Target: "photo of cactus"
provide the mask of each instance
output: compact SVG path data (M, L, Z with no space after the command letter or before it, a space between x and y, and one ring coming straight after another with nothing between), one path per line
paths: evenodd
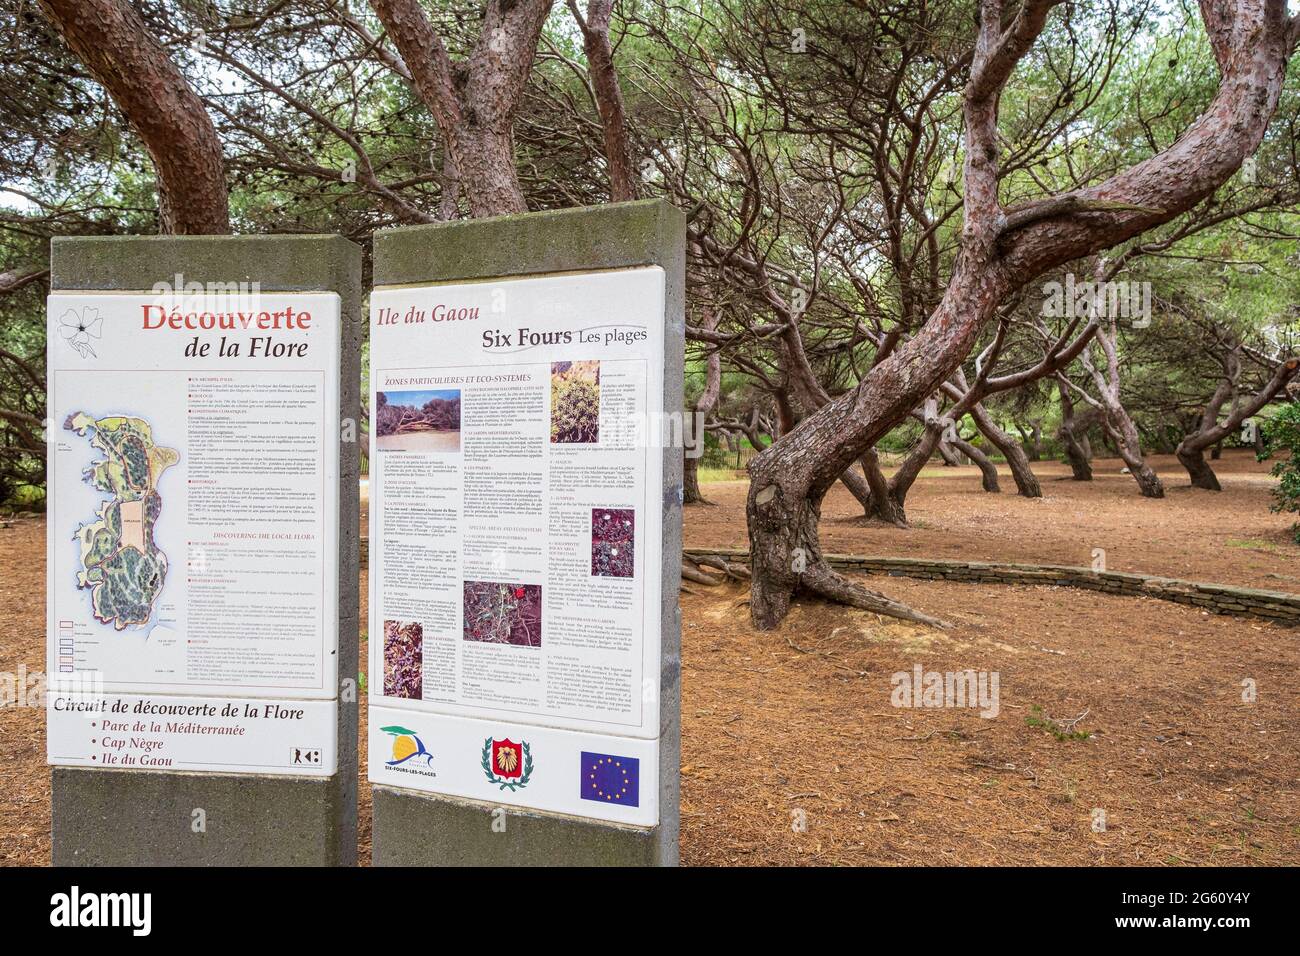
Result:
M534 647L541 647L541 585L468 581L463 583L463 640L487 643Z
M551 442L555 444L596 444L599 438L600 398L600 362L596 360L581 361L564 361L551 363Z
M591 511L591 575L603 577L630 578L634 577L634 547L635 513L633 509L596 508Z

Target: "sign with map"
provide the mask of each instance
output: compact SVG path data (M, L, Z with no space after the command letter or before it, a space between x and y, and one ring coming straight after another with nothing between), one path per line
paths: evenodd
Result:
M339 298L333 293L297 294L205 289L199 292L124 294L56 293L48 301L49 429L48 613L49 757L51 764L322 774L334 772L337 643Z

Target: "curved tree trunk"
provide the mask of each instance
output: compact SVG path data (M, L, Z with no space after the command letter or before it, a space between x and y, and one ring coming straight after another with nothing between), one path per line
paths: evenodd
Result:
M1000 488L997 470L991 459L975 446L961 439L957 439L952 444L980 468L983 490L988 493L1000 493Z
M1079 481L1091 481L1093 477L1092 469L1089 457L1082 445L1077 441L1071 433L1063 431L1062 437L1066 458L1072 472L1072 480Z
M1072 481L1091 481L1093 477L1091 463L1091 449L1085 433L1095 413L1086 412L1081 415L1076 415L1075 408L1069 389L1064 382L1058 381L1058 391L1060 398L1062 413L1058 436L1062 443L1066 457L1072 472Z
M975 403L970 410L970 414L983 435L1002 453L1008 465L1020 495L1029 498L1042 498L1041 486L1030 465L1026 454L1021 444L1000 428L993 420L981 403Z
M878 520L900 527L906 527L906 516L903 501L894 495L892 484L885 476L880 465L877 451L873 448L866 450L861 458L861 464L870 492L868 499L864 504L864 511L867 518Z
M1206 460L1202 449L1184 444L1180 444L1175 454L1179 461L1187 471L1193 487L1213 491L1221 491L1222 487L1213 469Z
M952 423L938 414L938 399L932 395L926 401L920 414L924 428L916 445L904 459L893 476L880 489L869 477L868 481L872 489L871 499L866 505L866 517L905 527L907 522L905 508L907 495L927 463L942 446L944 432ZM867 463L871 462L875 473L883 482L883 475L873 449L863 455L864 472L868 471Z
M869 512L871 508L872 496L871 489L864 475L857 472L854 468L850 467L841 475L840 480L864 509Z
M542 27L553 0L490 0L485 6L479 35L467 58L455 63L417 0L371 0L371 5L401 55L415 89L441 131L456 189L465 197L474 218L528 211L515 164L513 128L520 101L534 61Z
M613 51L609 37L613 0L589 0L586 17L581 16L576 0L568 0L568 5L582 33L592 87L600 114L610 183L611 200L617 202L637 199L637 181L633 164L623 98L613 58Z
M1105 432L1113 439L1117 452L1128 468L1143 496L1151 498L1164 498L1163 484L1143 456L1140 434L1132 418L1123 406L1120 396L1121 384L1117 321L1115 316L1110 316L1109 327L1098 327L1094 337L1106 361L1105 372L1097 368L1086 351L1079 358L1096 386L1100 398L1093 402L1103 416Z
M1228 398L1236 393L1236 385L1240 371L1240 361L1235 351L1224 359L1225 376L1204 409L1196 431L1184 437L1177 447L1176 456L1187 471L1193 487L1220 492L1221 485L1204 455L1206 448L1218 448L1226 437L1239 429L1244 421L1257 413L1285 390L1300 369L1300 359L1293 358L1279 363L1269 380L1256 392L1243 400L1234 399L1232 410L1221 424L1217 417Z
M147 148L157 174L161 233L178 235L230 233L228 192L224 175L222 146L205 106L131 4L122 0L39 0L42 9L92 75L105 88Z
M1130 471L1144 497L1160 499L1164 497L1163 483L1156 473L1147 463L1142 453L1139 434L1132 420L1121 406L1114 409L1108 408L1106 414L1107 419L1106 427L1114 441L1119 455Z

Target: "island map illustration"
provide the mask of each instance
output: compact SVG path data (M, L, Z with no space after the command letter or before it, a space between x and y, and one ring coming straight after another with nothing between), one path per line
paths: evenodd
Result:
M164 504L157 485L164 471L180 460L177 450L155 444L151 425L141 418L119 415L98 418L80 411L68 415L63 427L86 439L101 456L82 472L85 482L108 495L90 521L78 527L75 536L79 546L78 589L89 590L94 619L119 630L148 623L163 588L169 561L154 539L154 528Z

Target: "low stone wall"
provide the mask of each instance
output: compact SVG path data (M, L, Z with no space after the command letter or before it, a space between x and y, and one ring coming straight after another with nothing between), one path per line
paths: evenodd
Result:
M1119 572L1096 572L1086 568L1053 565L984 563L925 558L900 558L828 554L824 557L832 567L840 570L905 577L983 583L1049 585L1079 588L1115 594L1150 597L1203 608L1214 613L1263 618L1290 625L1300 624L1300 595L1257 589L1193 582L1151 575ZM686 554L696 557L716 555L736 563L748 564L749 551L730 549L686 549Z

